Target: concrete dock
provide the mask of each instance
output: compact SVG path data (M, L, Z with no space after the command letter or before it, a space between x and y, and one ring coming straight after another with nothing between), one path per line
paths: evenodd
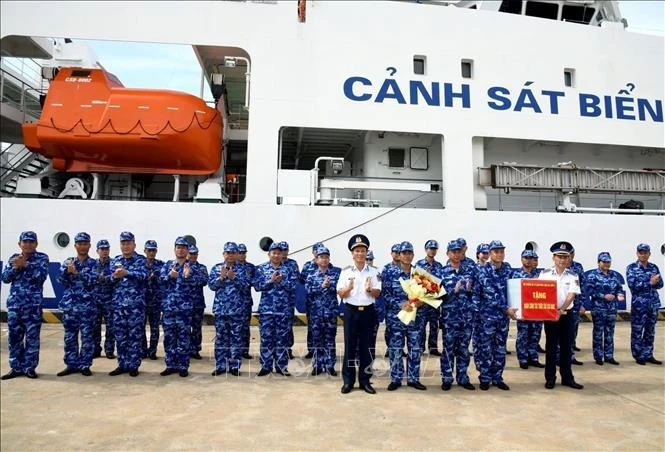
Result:
M309 360L297 359L289 363L290 379L276 374L257 379L258 328L252 327L252 353L256 358L242 363L241 376L211 376L214 327L204 326L204 360L192 361L189 378L159 376L164 367L162 344L158 348L159 361L144 360L138 377L106 375L117 363L102 357L94 361L92 378L78 374L60 378L54 375L63 369L63 327L58 324L43 324L38 380L22 377L0 383L0 445L2 452L50 450L459 450L665 450L665 366L637 365L630 355L630 322L618 322L615 337L617 366L595 364L591 352L591 323L580 324L578 344L583 350L576 355L585 365L572 367L577 381L586 386L582 392L558 385L553 391L544 388L543 369L520 370L514 350L516 326L511 324L505 380L512 390L469 391L455 385L449 392L440 391L439 358L424 355L422 382L429 387L425 392L404 386L394 392L386 392L388 360L378 357L373 385L379 393L370 396L357 388L346 396L340 393L341 377L310 376ZM7 360L7 325L2 323L0 371L4 374L9 371ZM656 358L664 359L665 322L658 322L656 337ZM304 354L305 327L296 327L296 354ZM342 354L342 328L338 329L338 354ZM473 383L478 383L473 361L469 372ZM385 350L380 330L379 351Z

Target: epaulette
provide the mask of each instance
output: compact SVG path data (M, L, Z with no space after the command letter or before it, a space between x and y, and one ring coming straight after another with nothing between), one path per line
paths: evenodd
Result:
M345 267L341 270L344 271L350 269L354 266L350 265Z

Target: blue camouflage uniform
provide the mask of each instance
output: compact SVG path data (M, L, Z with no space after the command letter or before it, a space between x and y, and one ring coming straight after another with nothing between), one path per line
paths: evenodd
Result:
M2 272L2 282L11 286L7 302L7 309L9 365L14 373L27 374L34 372L39 362L40 333L42 321L42 307L43 285L48 275L49 257L44 253L36 251L28 257L25 267L18 269L13 268L13 262L20 254L14 254L8 259ZM25 231L20 234L19 241L30 240L37 242L37 235L31 231Z
M307 345L308 353L313 353L314 350L312 346L312 332L310 316L311 297L306 290L306 313L305 311L307 322ZM318 270L318 265L316 264L315 258L304 263L299 276L299 281L301 285L305 286L308 275ZM315 253L318 248L323 246L322 242L317 242L312 247L312 252Z
M146 322L149 326L150 334L149 344L144 330L142 345L144 358L156 354L160 335L159 328L161 317L161 304L163 296L163 292L159 278L164 262L158 259L154 259L152 263L145 259L147 278L145 289L145 312ZM157 250L157 243L153 240L147 240L144 247L147 250Z
M507 300L507 282L512 274L512 268L506 261L497 269L490 260L480 269L478 276L480 291L480 299L479 312L480 316L479 333L480 340L477 351L477 357L480 375L479 380L481 384L498 384L503 382L502 376L505 366L506 345L509 325L509 318L506 312L509 306ZM490 250L503 248L501 242L493 240L490 244Z
M616 322L618 295L626 296L623 287L625 280L621 274L613 270L608 270L607 274L598 268L586 272L584 276L584 291L590 299L593 325L592 342L594 360L600 362L614 359L614 332ZM608 252L599 253L598 261L611 262L611 257ZM604 298L608 294L615 295L615 300L609 301Z
M70 257L63 262L59 270L58 280L64 289L59 305L64 329L64 361L67 368L74 370L82 370L91 368L95 349L94 332L97 315L97 307L95 297L95 286L98 278L97 263L93 258L86 256L82 261L76 257ZM86 233L76 233L75 242L90 242L90 236ZM70 262L74 264L76 273L70 273L68 269ZM79 345L79 333L80 335L80 348Z
M386 357L389 357L390 341L390 326L387 320L387 302L386 302L388 295L391 291L390 287L387 286L382 288L381 294L375 303L376 307L377 319L378 322L385 321L384 338L387 348ZM393 276L390 274L394 271L399 273L399 266L393 262L390 262L384 266L380 273L380 280L382 281ZM391 253L395 252L399 253L400 243L396 243L391 246ZM403 351L404 346L403 342L401 348ZM376 327L377 332L378 334L378 326Z
M166 368L181 371L188 370L190 362L190 345L193 304L192 290L194 286L194 273L191 268L190 261L186 259L181 263L174 259L166 262L162 267L160 274L160 279L163 285L164 295L161 308L163 313L162 324L164 335L165 360ZM175 242L175 246L190 246L184 237L178 237ZM169 276L172 269L178 273L176 277ZM191 270L188 277L184 274L187 267Z
M213 305L213 313L215 317L216 334L215 339L215 373L223 373L229 370L239 371L242 362L243 348L243 325L246 321L246 302L242 294L249 286L251 281L247 279L247 274L243 272L244 266L240 264L234 263L229 266L225 261L219 263L212 267L208 281L208 286L215 294ZM225 253L233 252L237 254L238 246L232 242L226 242L223 249ZM226 276L222 277L221 272L224 268L236 274L232 277Z
M317 266L314 271L310 271L305 282L305 286L308 296L311 301L310 310L310 320L312 327L313 370L321 371L333 369L336 363L336 349L335 340L337 328L337 318L339 311L336 288L341 270L329 265L324 273ZM330 254L328 249L322 246L317 249L317 255ZM328 287L323 287L324 281L328 279Z
M287 345L289 356L292 352L292 349L294 345L294 339L293 322L295 313L296 299L296 292L295 289L289 294L289 302L291 307L290 311L290 325L288 330ZM293 258L288 258L282 263L289 268L290 272L295 275L297 285L300 281L300 271L297 263ZM289 246L287 242L283 241L278 243L279 249L288 252Z
M478 345L480 342L480 327L479 329L480 322L479 301L478 301L477 308L474 314L471 329L472 327L472 347L475 366L478 371L479 369L479 364L477 358L477 353ZM482 253L489 253L489 244L481 243L477 248L476 256ZM474 263L473 269L477 279L478 273L483 265L480 261ZM477 300L479 300L480 287L477 283L474 287L474 292ZM463 260L461 264L465 264Z
M516 351L519 364L523 366L538 363L538 353L543 323L543 321L517 320L517 326ZM531 279L538 278L542 270L537 268L529 274L524 268L514 269L512 278ZM533 258L538 258L537 254L531 250L524 250L520 257Z
M113 285L110 280L111 270L111 257L104 262L99 259L96 260L97 266L96 270L98 277L95 287L95 297L97 309L97 317L95 325L94 337L95 347L95 355L101 354L102 348L101 340L102 324L106 324L104 345L103 349L108 358L114 357L115 343L115 338L113 330L113 312L112 305ZM96 247L98 249L110 248L108 240L98 240Z
M239 265L243 266L241 271L246 275L244 276L249 283L243 286L242 291L242 296L244 303L244 309L243 311L244 319L242 323L243 350L243 354L249 354L250 342L250 329L253 305L253 300L251 290L251 283L254 279L255 271L255 265L246 261ZM245 244L240 243L238 246L238 253L246 253L247 249Z
M116 341L118 360L118 369L134 371L140 367L142 358L142 341L145 330L145 283L147 276L144 257L135 252L129 257L125 257L121 254L112 259L110 266L112 273L122 266L129 273L121 278L114 278L111 273L108 278L113 284L113 324ZM121 241L134 241L134 235L129 232L123 232L120 237Z
M585 274L585 271L582 265L578 262L572 261L569 269L578 275L580 286L582 293L576 296L574 300L572 309L570 310L570 314L572 314L574 323L572 341L573 351L571 357L572 361L576 361L575 350L577 346L576 340L579 328L580 316L580 308L584 306L587 295L584 290L585 284L584 278Z
M648 358L653 358L656 321L660 304L659 296L657 290L663 288L663 277L657 265L647 261L645 266L639 260L627 266L626 273L627 284L631 292L631 350L633 358L639 363L643 364ZM640 244L637 248L637 252L651 252L648 244ZM661 275L656 284L652 285L650 281L654 275Z
M190 352L195 357L202 349L202 327L205 310L205 299L203 289L208 283L208 270L205 265L197 261L190 261L190 268L192 272L192 281L191 292L193 308L192 313L192 317L190 343ZM199 250L196 246L191 245L188 250L189 254L198 254Z
M298 278L298 272L294 272L292 266L286 263L281 263L275 267L269 261L256 267L253 285L256 291L261 292L261 299L259 305L260 363L262 369L270 371L274 369L282 372L287 370L288 362L287 350L290 330L292 333L293 315L293 299ZM282 281L270 282L271 276L277 270L282 276ZM279 249L274 242L269 249Z
M421 307L423 311L425 319L425 327L429 326L429 335L425 344L426 337L426 333L423 333L421 348L424 350L426 344L428 352L438 352L438 331L440 327L439 322L441 313L439 309L434 308L426 304ZM443 264L435 260L430 264L426 258L424 258L416 262L416 266L425 270L437 278L441 278L443 268ZM438 243L434 240L428 240L425 245L425 249L433 248L438 249Z
M478 308L478 300L474 295L474 287L477 283L475 266L462 265L461 261L458 270L449 261L441 270L441 283L447 293L447 297L441 306L441 323L443 331L443 349L440 360L442 383L447 386L453 383L453 370L457 371L455 377L458 384L463 385L470 383L467 371L470 362L469 343L471 339L474 318ZM447 245L447 251L458 250L462 248L458 242L454 240ZM460 290L456 293L455 288L458 282L461 282ZM471 283L468 289L467 282Z
M391 383L401 383L404 376L404 366L402 354L403 345L406 341L407 349L407 383L413 383L419 382L422 351L421 345L425 322L425 314L421 308L417 310L415 320L408 325L404 324L397 316L403 305L407 300L407 296L401 286L399 279L410 280L413 267L408 271L404 271L401 266L394 265L389 271L386 279L382 279L382 290L389 286L389 290L386 294L386 322L390 329L389 355L391 368L390 373ZM400 252L407 251L413 251L413 246L408 242L401 242L400 247Z

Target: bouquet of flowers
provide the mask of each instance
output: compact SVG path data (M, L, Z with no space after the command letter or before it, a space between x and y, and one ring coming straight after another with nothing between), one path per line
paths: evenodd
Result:
M411 277L409 280L399 279L402 288L406 294L408 299L403 306L402 310L398 313L398 317L403 323L407 325L415 320L417 311L416 301L420 301L436 308L440 306L442 301L440 299L446 292L441 284L441 280L418 266L411 271Z

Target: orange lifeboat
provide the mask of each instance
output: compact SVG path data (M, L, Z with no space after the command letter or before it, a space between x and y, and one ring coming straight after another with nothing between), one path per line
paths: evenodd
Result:
M114 76L101 69L62 68L50 85L39 121L22 125L24 145L33 152L41 154L51 159L54 169L65 172L131 173L155 174L208 175L216 172L221 164L222 119L216 110L207 106L203 100L192 95L175 91L125 88Z

